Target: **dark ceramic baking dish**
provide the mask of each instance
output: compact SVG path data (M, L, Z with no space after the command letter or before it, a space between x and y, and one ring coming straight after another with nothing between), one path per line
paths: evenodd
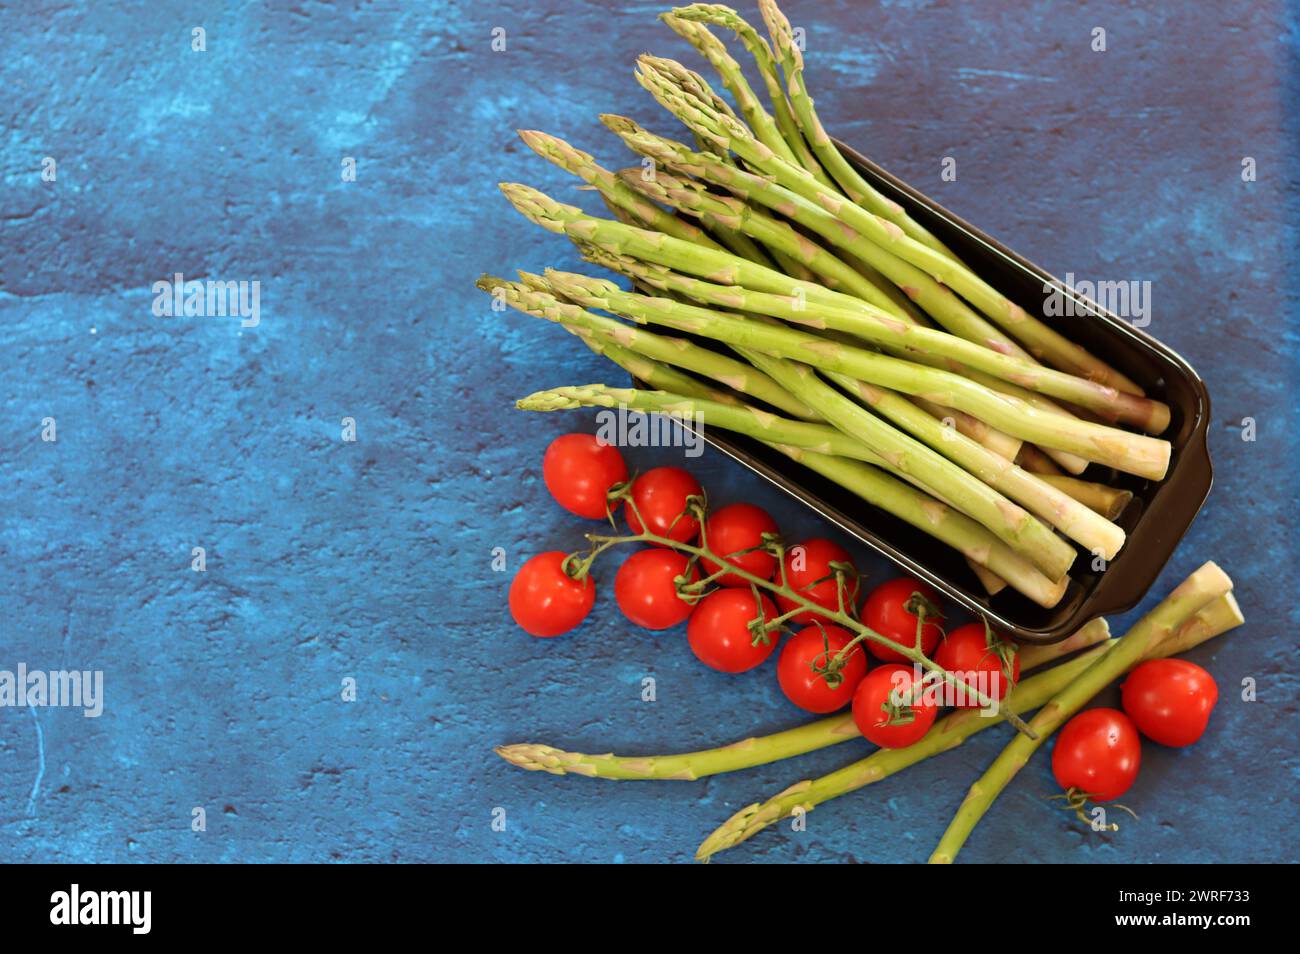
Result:
M1211 402L1203 381L1181 356L1114 315L1076 298L1075 317L1053 319L1060 330L1136 382L1151 396L1170 404L1173 419L1164 436L1174 446L1167 478L1156 483L1092 464L1084 477L1133 491L1134 498L1117 521L1128 534L1124 549L1102 570L1094 570L1092 556L1081 552L1070 572L1072 582L1058 606L1046 610L1009 588L990 598L958 552L754 440L731 432L705 428L703 438L968 610L987 618L991 625L1027 643L1051 643L1067 637L1093 618L1131 609L1150 588L1199 511L1212 485L1212 468L1206 441ZM841 151L878 190L903 205L911 216L950 247L985 280L1029 312L1041 315L1045 283L1061 282L849 148L837 143Z

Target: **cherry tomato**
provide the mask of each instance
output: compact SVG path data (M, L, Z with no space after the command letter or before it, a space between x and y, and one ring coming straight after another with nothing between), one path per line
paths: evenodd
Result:
M688 641L695 655L711 668L730 673L745 672L763 663L774 651L779 634L774 631L767 633L767 642L759 641L755 646L755 637L748 624L759 617L759 605L765 621L770 621L777 616L776 608L766 596L760 596L757 604L752 591L724 588L709 594L698 604L688 623Z
M589 578L577 581L566 573L563 565L568 555L561 551L549 551L534 556L519 569L511 584L508 601L512 617L526 632L539 637L554 637L569 631L581 623L592 607L595 595L595 582Z
M1111 801L1123 795L1131 786L1138 775L1141 753L1139 733L1132 720L1121 711L1109 708L1095 708L1081 712L1068 721L1059 733L1052 756L1052 770L1057 783L1065 790L1074 789L1086 794L1095 801Z
M992 644L982 622L960 626L942 639L933 658L935 663L955 674L960 674L964 683L1000 701L1019 680L1020 666L1019 654L1014 645L992 632ZM981 705L974 699L968 697L962 708L976 708ZM1010 679L1008 680L1006 667L1010 662Z
M839 594L835 578L825 579L832 575L831 562L852 564L850 554L831 540L815 538L787 550L784 562L785 582L794 590L820 606L832 611L839 610ZM852 610L858 598L859 586L857 578L849 575L844 581L844 607ZM792 623L805 626L811 625L819 615L805 610L790 619ZM797 609L797 604L788 597L777 593L776 599L782 614Z
M762 509L752 504L738 503L723 508L709 515L705 523L705 532L709 549L726 558L761 545L763 532L776 534L777 528L774 520ZM738 567L763 579L769 579L775 570L776 560L770 553L755 550L723 561L728 566ZM729 572L717 581L721 586L736 587L749 587L749 582ZM702 563L705 572L710 574L722 568L716 563L705 558Z
M556 438L548 447L543 460L543 476L546 487L560 505L574 514L591 519L603 519L607 513L606 495L612 487L627 480L629 472L617 447L600 442L595 436L581 433L569 433Z
M653 630L667 629L682 622L690 616L694 606L684 600L677 594L674 581L676 577L689 575L690 580L698 579L698 569L690 564L686 556L667 549L651 548L635 552L624 561L615 577L615 593L617 604L626 617L632 622Z
M902 696L908 693L914 681L914 669L910 666L889 663L871 670L859 684L854 694L852 710L855 722L863 737L883 748L901 748L912 744L925 735L935 721L938 707L922 697L909 706L913 715L912 721L899 724L887 724L890 716L886 709L895 690Z
M777 665L778 682L788 699L800 708L813 713L829 713L842 708L852 700L855 690L867 672L867 660L860 644L853 649L838 672L839 682L833 689L826 676L813 671L814 666L824 670L832 658L852 640L852 634L838 626L824 624L820 627L813 625L796 633L784 644Z
M1180 747L1193 744L1202 737L1218 696L1217 686L1212 676L1203 668L1185 660L1169 658L1146 661L1131 671L1122 687L1122 706L1142 734L1162 745Z
M627 521L632 533L642 533L642 523L636 517L637 511L649 523L649 531L683 543L690 542L698 533L698 519L686 513L687 499L692 496L702 496L703 491L697 480L687 471L674 467L658 467L650 470L636 478L631 487L630 496L624 507Z
M932 588L914 579L902 577L884 583L874 589L863 604L861 617L864 624L887 638L908 648L915 647L918 617L907 610L907 604L914 593L919 593L937 607L938 599ZM929 657L942 635L942 628L935 622L927 622L922 633L922 651ZM909 661L901 653L869 640L867 645L871 654L882 661L903 663Z

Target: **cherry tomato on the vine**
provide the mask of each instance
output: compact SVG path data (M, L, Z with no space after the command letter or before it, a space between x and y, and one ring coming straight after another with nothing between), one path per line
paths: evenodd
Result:
M648 522L650 532L684 543L692 541L698 532L698 520L686 511L688 497L702 496L703 491L697 480L688 472L680 468L664 466L652 469L637 477L631 485L630 494L624 505L627 522L633 534L643 532L642 523L637 518L637 512Z
M569 554L559 551L549 551L534 556L519 569L510 586L508 602L512 617L526 632L539 637L554 637L569 631L581 623L592 607L595 595L595 583L589 576L578 581L567 574L563 566Z
M763 663L774 651L779 635L777 631L768 632L764 643L748 626L761 615L766 622L778 616L775 607L766 596L760 595L756 602L753 591L733 588L723 588L712 592L699 603L690 617L687 630L690 647L697 657L708 666L722 672L737 673L748 671Z
M1147 661L1134 668L1122 686L1122 705L1141 733L1157 743L1177 747L1190 745L1201 739L1218 696L1217 686L1212 676L1204 668L1185 660L1168 658Z
M602 519L608 513L606 495L614 486L627 480L629 471L617 447L600 442L595 436L582 433L569 433L556 438L548 447L543 459L543 476L546 487L560 505L574 514L591 519Z
M919 690L917 700L898 710L907 716L906 710L910 710L910 721L888 724L891 718L892 694L897 690L899 700L906 698L915 680L914 667L890 663L871 670L859 683L854 695L852 710L855 723L863 736L882 748L901 748L913 744L928 732L936 717L938 707Z
M839 588L830 566L832 562L852 565L851 555L843 548L829 539L815 538L787 549L783 563L786 584L805 598L828 610L837 611L840 605ZM855 607L859 591L859 582L851 572L844 579L844 608L850 611ZM820 616L810 611L804 611L791 618L791 622L798 625L809 625ZM777 593L776 600L783 614L794 610L799 605L786 596Z
M794 634L783 646L777 665L778 682L787 698L798 707L813 713L829 713L842 708L852 700L855 690L867 672L867 660L861 644L854 647L837 672L838 682L833 689L824 672L814 672L814 668L824 671L832 659L851 642L853 636L843 628L829 624L808 627Z
M761 545L763 533L777 534L777 524L763 509L749 503L737 503L725 507L707 516L704 526L706 541L711 551L725 558L723 562L728 566L736 567L764 579L770 579L776 567L776 557L765 551L751 549ZM749 582L733 573L728 573L717 581L720 585L730 587L749 587ZM704 558L702 565L705 572L711 574L722 568L715 562Z
M615 597L620 610L632 622L653 630L667 629L682 622L690 616L694 606L681 598L676 591L674 580L679 576L687 576L690 581L698 580L698 569L690 563L685 555L664 548L649 548L632 553L620 567L615 579Z
M1052 756L1052 770L1057 783L1065 790L1073 789L1086 794L1094 801L1111 801L1123 795L1132 785L1138 774L1141 757L1140 738L1137 728L1129 717L1119 710L1108 708L1095 708L1081 712L1068 721L1059 733Z
M931 587L914 579L902 577L885 582L872 591L863 604L861 618L863 623L883 636L908 648L915 647L918 617L907 610L907 606L913 594L918 593L937 608L939 599ZM927 621L922 633L922 652L929 657L943 633L938 623ZM901 653L873 641L868 641L867 645L871 654L882 661L902 663L909 661Z
M952 673L960 675L964 683L996 700L1004 698L1008 690L1018 682L1020 673L1020 661L1015 646L993 632L991 645L983 623L972 623L960 627L943 637L933 658L935 663ZM979 707L980 703L969 696L963 706L967 708Z

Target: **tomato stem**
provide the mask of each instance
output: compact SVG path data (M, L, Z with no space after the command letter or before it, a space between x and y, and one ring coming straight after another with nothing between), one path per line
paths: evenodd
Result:
M789 585L784 566L785 546L776 534L764 533L760 544L742 551L721 555L709 548L707 537L707 500L699 497L689 498L683 514L693 515L699 523L699 544L692 544L654 533L642 517L634 499L626 493L620 494L642 528L642 533L618 536L586 535L593 548L572 574L576 580L585 578L596 558L607 549L625 543L650 543L672 549L699 560L708 560L720 569L689 587L703 596L704 587L729 574L750 585L786 597L796 608L771 622L763 621L761 610L751 627L762 631L755 633L755 640L767 640L767 634L798 613L808 611L837 624L856 635L837 655L834 661L841 667L855 646L867 639L897 651L912 663L956 689L961 688L983 708L995 711L1021 732L1036 737L1029 726L1002 701L994 699L982 691L969 686L925 655L921 647L919 627L917 646L903 646L865 625L845 608L842 596L838 610L828 610ZM728 560L758 550L770 553L778 560L780 583L761 577ZM928 617L943 618L937 608L918 594L913 594L913 600L919 599L918 625L923 626Z

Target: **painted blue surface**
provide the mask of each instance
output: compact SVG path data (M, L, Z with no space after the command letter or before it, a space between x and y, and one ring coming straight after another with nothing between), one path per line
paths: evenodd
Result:
M612 604L612 563L592 618L570 637L545 642L521 635L503 609L511 572L534 551L573 545L583 528L550 501L537 473L548 440L590 418L516 413L512 399L541 387L611 376L558 328L490 309L471 283L479 271L578 264L566 242L522 222L494 190L497 180L525 180L566 199L590 201L513 137L515 127L546 128L616 164L628 158L595 121L597 111L620 111L674 129L630 77L634 55L649 49L696 64L693 53L654 20L658 4L463 3L309 4L32 4L0 10L4 80L0 284L0 667L103 669L105 714L0 708L0 861L686 861L706 833L740 807L859 757L866 744L850 743L791 762L692 784L611 784L516 771L491 754L497 742L535 740L584 751L650 752L701 747L797 723L770 668L731 679L696 665L680 631L651 636L625 624ZM1215 402L1216 490L1157 588L1162 594L1206 558L1230 571L1250 622L1227 639L1191 654L1218 677L1223 696L1206 740L1187 752L1146 747L1142 776L1127 800L1143 817L1116 836L1092 835L1042 800L1054 787L1042 755L1013 783L968 843L964 861L1267 861L1290 857L1296 838L1295 674L1296 324L1294 165L1295 80L1283 71L1297 34L1277 2L1255 4L1245 20L1221 5L788 2L788 13L808 30L809 81L832 131L1056 274L1153 281L1153 333L1179 350L1207 377ZM809 815L807 832L768 831L723 858L738 861L923 860L970 782L1006 741L1002 730ZM192 278L261 281L261 322L153 316L151 284L179 271ZM768 507L792 539L824 530L817 518L712 452L692 466L718 502L747 498ZM676 458L653 450L628 454L642 468ZM1243 678L1258 680L1259 703L1238 701ZM957 158L958 181L940 182L941 157ZM1108 52L1088 49L1094 25L1107 29ZM657 679L658 702L640 702L640 680ZM1255 157L1259 181L1241 182L1241 157ZM1254 417L1259 439L1243 443L1236 424ZM190 570L193 546L206 547L207 572ZM207 29L207 52L190 51L194 26ZM505 548L509 572L491 571L492 548ZM357 679L358 701L339 700L344 677ZM355 418L358 441L340 440L341 418ZM344 156L356 157L357 181L340 180ZM507 51L491 51L492 28L506 28ZM57 181L40 179L44 156L57 159ZM40 440L45 417L57 420L57 443ZM207 831L191 831L193 808L207 809ZM878 579L889 568L861 555Z

